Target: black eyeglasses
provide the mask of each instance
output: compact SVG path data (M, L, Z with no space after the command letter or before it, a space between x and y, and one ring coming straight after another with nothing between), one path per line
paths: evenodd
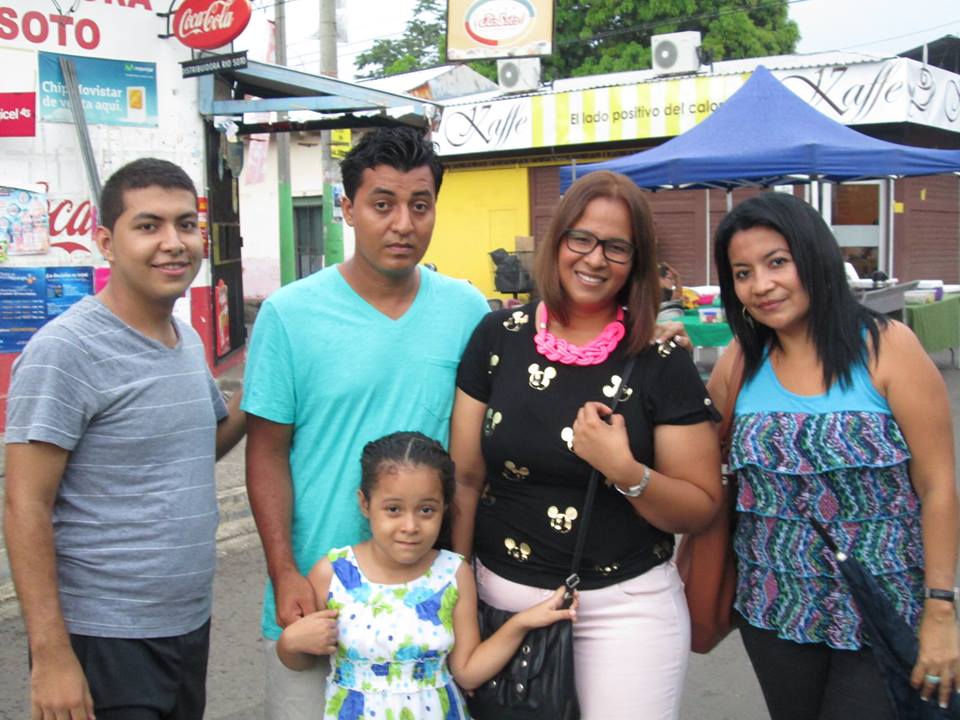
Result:
M593 251L599 243L602 248L602 253L608 261L618 264L625 264L631 261L635 252L635 245L622 239L614 238L602 240L589 231L569 228L563 232L568 249L578 254L587 255Z

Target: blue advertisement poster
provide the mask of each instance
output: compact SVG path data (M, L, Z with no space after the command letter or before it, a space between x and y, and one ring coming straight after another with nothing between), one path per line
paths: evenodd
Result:
M47 322L45 268L0 268L0 353L19 353L31 336Z
M0 267L0 353L19 353L33 335L47 322L66 310L84 296L93 293L93 267Z
M86 295L93 294L93 267L47 267L46 272L46 319L51 319L63 312Z
M114 60L62 55L53 53L39 52L39 84L40 92L38 100L40 119L49 122L72 122L67 92L60 66L60 57L68 57L75 65L80 97L87 123L92 124L140 127L156 127L158 123L156 64L149 62Z

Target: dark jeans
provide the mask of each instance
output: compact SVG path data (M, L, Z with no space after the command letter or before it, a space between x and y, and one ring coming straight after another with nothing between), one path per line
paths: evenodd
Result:
M771 720L852 720L860 718L874 720L895 720L896 716L884 682L871 651L865 647L858 651L833 649L822 643L801 644L779 638L776 632L757 628L738 617L743 642L762 690Z
M70 635L71 644L85 674L94 702L97 720L198 720L203 717L205 705L205 688L209 647L210 620L202 626L184 635L150 639L125 639Z

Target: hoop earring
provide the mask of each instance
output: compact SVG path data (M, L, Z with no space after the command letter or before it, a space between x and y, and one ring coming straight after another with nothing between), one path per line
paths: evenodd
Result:
M750 314L747 311L745 306L741 306L741 310L743 318L747 325L752 329L754 328L754 320Z

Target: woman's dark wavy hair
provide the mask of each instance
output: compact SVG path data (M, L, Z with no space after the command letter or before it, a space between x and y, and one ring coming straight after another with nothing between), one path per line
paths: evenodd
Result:
M380 474L384 472L395 472L401 466L425 466L436 470L440 477L444 504L448 507L452 504L455 485L453 461L439 442L419 432L396 432L370 442L364 446L361 457L361 481L360 488L368 502L371 494L377 485Z
M564 195L552 218L546 237L538 248L535 263L535 285L549 312L561 322L566 323L569 316L568 301L559 278L559 253L565 231L576 223L590 202L600 197L623 201L629 212L635 254L629 275L616 300L628 310L625 319L629 352L634 355L645 349L652 338L660 297L656 243L651 211L642 191L625 175L607 171L592 172L573 183Z
M776 192L766 192L740 204L724 217L717 229L715 237L715 262L718 272L722 300L728 321L743 350L745 378L750 378L759 370L766 349L780 347L776 331L756 321L748 322L744 314L744 307L736 295L729 253L730 243L735 233L757 227L767 227L786 238L801 283L809 296L808 329L823 368L825 386L829 388L837 380L844 388L850 385L853 365L867 359L866 329L871 339L874 357L879 352L880 328L886 325L887 318L861 305L851 291L845 275L841 251L827 224L813 207L793 195Z

